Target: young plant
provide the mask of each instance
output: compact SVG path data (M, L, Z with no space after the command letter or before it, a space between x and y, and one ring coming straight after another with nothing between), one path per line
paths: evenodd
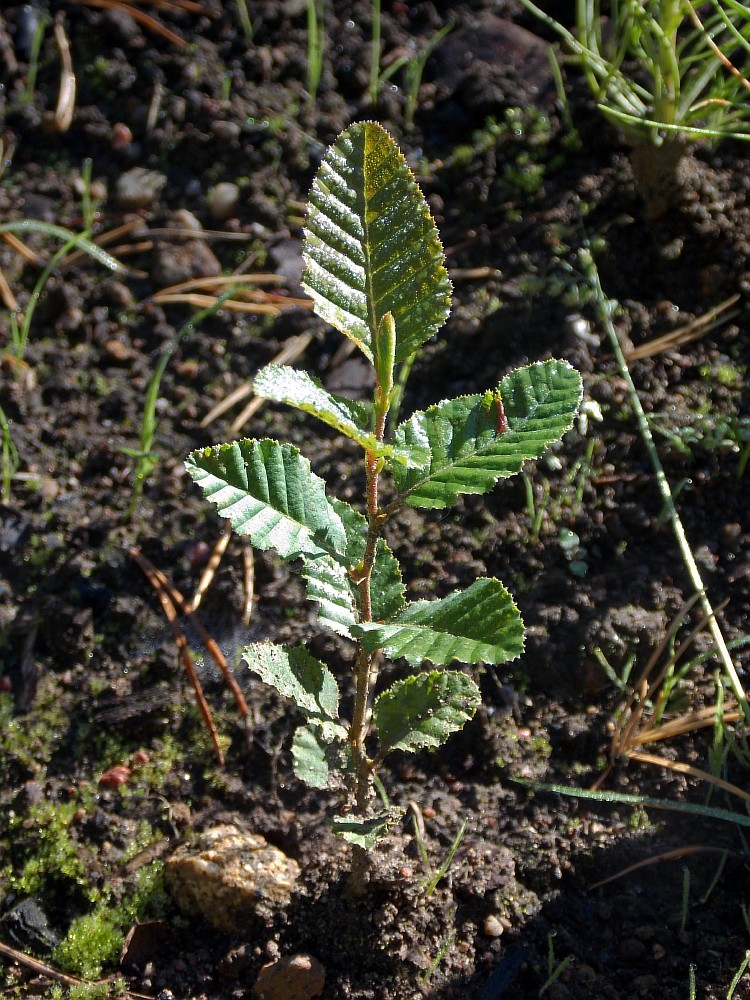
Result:
M632 162L637 184L651 215L657 215L669 208L679 187L686 138L750 138L749 94L750 54L750 8L737 0L711 0L707 5L689 0L617 0L605 6L600 0L576 0L576 32L571 32L530 0L521 2L560 35L569 49L576 55L600 111L623 130L633 146Z
M398 369L442 326L450 309L451 287L436 226L402 155L386 131L374 122L360 122L347 129L326 153L311 189L304 247L305 286L319 315L352 340L374 368L375 389L368 405L331 395L312 375L283 366L269 365L256 376L254 390L264 398L296 406L348 437L362 449L366 484L362 514L349 504L326 494L325 485L295 447L272 440L244 440L194 451L187 459L187 470L224 517L259 549L274 548L283 559L296 562L323 625L355 644L353 711L346 721L340 714L340 687L332 671L302 648L255 642L242 653L251 670L293 701L307 720L295 732L292 748L295 774L313 787L341 789L347 808L333 819L334 830L359 848L371 848L403 811L389 805L375 812L370 802L378 771L391 752L437 748L473 717L481 694L470 674L449 664L500 664L516 658L523 649L524 626L511 595L497 578L478 579L466 589L435 600L406 602L399 564L383 537L385 526L402 506L444 510L463 494L485 494L501 479L519 472L525 460L537 457L570 427L582 393L579 375L566 362L551 360L513 371L487 392L442 401L386 432ZM413 672L376 693L381 653L406 660ZM353 887L366 868L366 854L356 850ZM392 483L384 500L380 488L386 471Z

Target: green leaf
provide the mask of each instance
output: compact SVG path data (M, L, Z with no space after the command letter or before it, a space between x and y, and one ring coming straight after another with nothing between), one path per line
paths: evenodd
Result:
M375 357L375 337L385 314L392 312L396 335L395 362L402 362L443 325L450 309L451 286L438 233L426 203L400 151L388 133L377 122L357 122L344 131L327 152L316 175L309 197L309 211L303 251L305 262L303 285L313 300L316 313L355 342L372 363Z
M266 683L273 687L283 696L289 699L311 720L317 722L322 729L324 738L329 741L340 737L342 728L338 721L339 691L335 678L325 665L313 657L302 647L285 647L270 643L254 643L243 648L242 657L250 669Z
M275 548L284 559L337 556L345 550L346 536L339 517L332 509L325 494L325 482L311 471L309 462L293 446L272 440L244 440L195 451L186 458L187 471L238 534L249 536L254 546L261 549Z
M421 673L395 683L378 697L373 708L373 718L382 746L381 755L395 749L413 752L425 748L435 748L445 742L451 734L459 730L472 718L481 702L481 694L476 684L467 674L454 671L435 671L428 673Z
M270 365L260 370L254 380L253 386L256 394L267 399L292 405L314 416L377 455L387 455L393 450L377 441L374 434L370 432L371 408L365 404L351 401L328 392L317 379L307 373L287 366Z
M368 850L372 849L391 827L399 821L404 814L404 810L397 807L392 807L373 816L363 819L358 819L353 816L341 815L333 817L332 824L333 832L351 844L359 846Z
M371 580L372 617L378 621L390 621L405 604L404 595L405 589L403 583L399 564L384 539L378 539ZM353 568L360 564L364 556L367 530L367 521L360 513L344 502L331 498L331 505L340 517L347 536L346 558L347 566ZM357 589L351 584L354 600L358 601Z
M513 371L502 380L497 391L445 401L415 414L395 431L393 444L396 449L414 454L417 460L408 465L393 460L391 466L400 499L413 506L429 508L444 508L455 502L459 494L488 492L498 480L519 472L526 460L539 457L550 443L558 440L571 426L581 398L581 378L567 362L550 360ZM422 463L418 461L420 450L426 457ZM504 430L503 409L507 426Z
M516 658L523 650L524 627L519 612L510 594L498 579L484 578L474 582L465 591L458 591L440 600L415 602L406 605L390 623L369 622L355 625L352 630L369 652L383 647L391 657L406 657L410 664L416 666L426 659L437 665L447 664L454 660L469 663L482 662L500 664Z
M325 482L311 471L309 462L293 446L270 440L243 440L233 443L195 451L186 460L187 471L238 534L249 536L254 546L260 549L275 548L283 559L302 558L309 599L319 602L321 620L339 634L348 636L355 619L354 606L344 559L347 537L340 519L325 495Z
M326 739L320 726L314 722L296 729L292 745L293 766L296 777L312 788L342 788L345 775L351 771L351 759L346 741L347 733L343 726L338 727L338 738L331 740Z

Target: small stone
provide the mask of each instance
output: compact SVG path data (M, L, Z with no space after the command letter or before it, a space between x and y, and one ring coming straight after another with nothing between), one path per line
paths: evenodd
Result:
M122 363L130 360L133 356L133 351L131 347L122 340L118 338L111 338L106 341L103 346L106 354L115 361Z
M220 263L209 247L200 240L190 239L182 243L160 244L155 248L153 262L153 276L158 285L162 287L170 286L194 278L214 277L221 273Z
M238 185L228 182L222 182L215 185L208 194L209 211L213 219L222 222L236 214L240 199L240 189Z
M167 182L167 177L155 171L149 170L143 167L134 167L121 175L118 179L116 185L116 200L120 208L127 210L137 210L147 207L154 202Z
M211 124L211 130L216 137L221 140L228 143L237 140L241 133L240 125L235 122L220 119L216 119Z
M297 954L263 966L254 985L253 991L260 1000L310 1000L322 992L325 982L325 970L319 961L309 955Z
M619 948L619 957L624 961L630 963L638 963L642 961L646 954L647 950L645 945L640 941L635 938L630 938L622 941Z
M247 920L288 903L300 870L298 864L259 835L247 832L234 825L227 824L204 830L195 842L179 847L167 861L165 867L166 882L177 904L187 915L199 915L216 928L227 933L237 933Z
M492 938L501 937L505 929L501 920L494 914L490 914L485 918L483 926L483 931L486 936Z

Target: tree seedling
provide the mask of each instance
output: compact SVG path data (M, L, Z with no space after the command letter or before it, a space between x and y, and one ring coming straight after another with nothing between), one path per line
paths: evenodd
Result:
M581 397L580 377L567 363L552 359L513 371L487 392L442 401L387 430L398 370L446 321L452 292L439 237L427 205L394 141L379 124L363 121L350 126L327 151L311 189L304 246L305 284L316 313L353 341L375 370L375 388L368 404L333 396L311 374L275 364L260 370L253 387L260 397L298 407L349 438L363 449L365 479L364 513L325 492L325 484L295 447L273 440L243 440L194 451L186 461L188 472L233 527L261 550L271 549L298 566L322 625L355 644L353 712L346 720L340 713L340 687L333 671L302 648L263 642L246 646L242 656L252 671L294 703L305 718L292 738L294 773L312 787L340 790L343 808L333 819L333 829L356 847L351 886L361 886L367 870L367 851L404 812L396 806L373 808L373 788L379 769L391 752L437 748L472 718L480 702L479 688L470 674L449 664L501 664L517 657L523 649L524 625L511 595L498 579L482 577L465 589L436 600L406 601L399 564L383 537L386 525L404 505L435 510L452 506L460 495L488 493L499 479L518 473L526 460L536 458L570 428ZM408 661L412 674L383 687L378 682L381 653ZM383 473L392 481L385 500L380 497Z

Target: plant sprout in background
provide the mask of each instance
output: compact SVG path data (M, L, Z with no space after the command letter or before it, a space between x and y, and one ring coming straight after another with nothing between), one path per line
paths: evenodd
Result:
M577 58L601 113L623 129L634 147L633 166L638 185L651 215L659 214L673 205L683 157L685 138L750 138L750 8L737 0L710 0L706 4L686 0L614 0L604 8L600 0L576 0L576 33L570 31L529 0L522 0L523 5L557 32Z
M258 374L253 385L258 396L297 407L348 437L362 449L365 478L364 515L349 504L327 495L325 485L295 447L272 440L246 440L194 451L186 461L188 472L238 533L248 535L256 549L270 549L298 566L322 625L354 644L354 664L347 685L355 689L350 718L340 716L340 686L331 669L302 648L260 642L245 648L243 656L251 670L295 703L307 721L296 730L292 745L295 774L312 787L335 790L346 809L333 818L334 831L356 847L349 888L362 892L369 865L366 853L403 814L386 801L375 811L371 802L383 761L392 753L437 748L472 718L482 698L474 679L462 669L444 669L454 662L500 664L516 658L523 649L524 626L511 595L497 578L477 579L466 589L436 600L407 602L399 564L383 536L384 525L404 506L441 510L453 505L462 494L484 494L569 430L581 397L581 378L566 362L550 360L513 371L488 391L441 402L393 427L388 426L398 369L444 324L450 308L451 288L435 223L401 153L387 132L375 122L360 122L347 129L327 152L312 185L304 247L304 282L318 315L352 340L373 367L376 385L369 405L333 396L312 376L287 366L269 365ZM382 653L408 661L412 671L374 696ZM391 474L385 499L383 472Z
M307 92L310 105L314 105L322 72L325 43L324 12L324 6L325 0L307 0Z
M19 466L19 454L12 438L10 423L2 407L0 408L0 494L2 501L7 503L10 499L13 478Z

